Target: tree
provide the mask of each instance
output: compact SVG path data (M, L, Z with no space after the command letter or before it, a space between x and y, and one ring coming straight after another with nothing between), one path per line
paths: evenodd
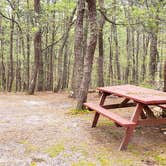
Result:
M103 15L100 12L100 18L98 22L99 22L98 38L98 46L99 50L98 61L98 67L97 72L98 70L97 76L98 74L97 86L101 87L104 86L103 70L104 56L103 39L103 28L105 23L105 19ZM101 11L102 9L104 13L104 0L99 0L99 5Z
M85 8L85 0L80 0L79 2L78 0L77 11L77 15L75 29L75 33L74 50L74 61L73 74L72 83L72 87L74 94L73 92L73 97L78 97L80 84L81 82L81 77L83 62L83 44L83 32L84 32L83 28L83 24Z
M166 60L165 58L164 65L164 87L163 91L166 92Z
M36 24L38 25L38 29L36 33L35 32L34 43L34 71L31 82L29 90L28 94L29 93L30 95L34 94L35 89L36 85L37 78L39 70L39 64L40 58L42 54L41 49L42 51L41 44L41 39L42 37L41 30L39 22L40 8L40 0L34 0L34 10L36 14Z
M77 103L76 109L82 109L83 105L83 104L87 99L88 90L91 78L92 67L95 50L97 42L97 30L96 13L96 0L87 0L88 6L89 24L90 28L89 26L90 31L89 34L90 34L85 57L84 62L83 77L81 82L79 95Z

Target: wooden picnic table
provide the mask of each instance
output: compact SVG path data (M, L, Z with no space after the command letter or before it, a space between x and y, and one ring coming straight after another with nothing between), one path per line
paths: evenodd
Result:
M84 104L89 110L93 110L96 111L92 125L92 127L96 127L100 114L108 118L113 121L118 125L116 126L121 126L126 128L126 132L124 137L120 145L119 150L123 150L126 149L134 130L137 126L152 126L166 124L166 118L156 118L153 113L152 109L148 106L154 105L159 106L163 106L166 102L166 93L164 92L159 91L132 85L121 85L117 86L112 86L102 87L98 88L102 95L101 94L100 102L99 104L89 103L84 103ZM131 117L129 120L122 117L108 110L109 109L119 108L123 108L125 107L135 107L135 109ZM109 96L112 95L123 98L125 99L120 103L118 104L113 104L105 105L105 101L108 95ZM128 102L132 100L134 102Z

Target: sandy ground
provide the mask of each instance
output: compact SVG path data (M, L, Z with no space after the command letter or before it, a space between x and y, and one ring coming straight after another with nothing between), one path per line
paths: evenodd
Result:
M91 128L91 124L94 112L79 114L74 114L71 108L74 108L75 102L73 99L69 98L67 93L63 93L55 94L48 92L46 93L39 93L34 96L30 96L22 94L1 93L0 96L0 166L159 166L166 165L166 136L160 132L160 128L156 127L151 127L137 128L137 129L127 151L123 152L117 151L119 145L124 133L123 128L118 128L114 126L114 124L104 118L100 118L99 125L95 128ZM127 117L129 117L132 111L131 109L124 109L126 110L118 109L117 112ZM95 101L99 101L97 94L89 94L89 100ZM113 102L117 102L117 99L113 99Z

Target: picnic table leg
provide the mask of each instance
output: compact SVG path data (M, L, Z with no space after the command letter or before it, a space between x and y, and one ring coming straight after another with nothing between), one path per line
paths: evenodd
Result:
M125 136L123 139L119 148L119 150L126 150L129 142L133 133L133 132L135 128L136 127L127 127L126 131Z
M93 120L92 126L93 127L91 128L96 127L100 114L97 112L96 112Z
M135 126L131 126L127 127L126 131L125 136L123 139L119 148L119 150L125 150L126 149L131 138L133 134L134 128L135 130L136 124ZM141 104L137 104L136 109L131 119L131 121L137 123L138 120L140 115L143 110L143 105Z
M93 120L92 126L93 127L91 128L96 127L100 114L97 112L96 112ZM100 103L98 104L103 105L107 96L107 93L103 93L100 99Z

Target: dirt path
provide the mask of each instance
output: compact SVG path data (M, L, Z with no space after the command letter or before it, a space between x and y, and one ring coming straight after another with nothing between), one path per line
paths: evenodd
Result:
M117 128L109 121L103 118L101 118L97 128L93 129L90 127L93 116L93 113L73 115L71 109L74 107L75 101L69 98L67 94L40 93L34 96L29 96L21 94L0 94L0 166L131 166L129 165L138 166L143 166L166 165L166 137L160 132L159 128L138 128L135 132L133 140L129 146L129 149L125 152L118 152L117 149L124 133L123 129ZM95 94L90 95L90 100L98 100ZM125 110L128 114L131 111Z

